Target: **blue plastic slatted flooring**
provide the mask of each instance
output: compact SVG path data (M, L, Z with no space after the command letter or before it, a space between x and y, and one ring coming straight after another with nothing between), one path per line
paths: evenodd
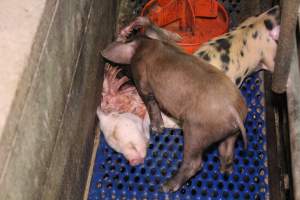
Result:
M245 124L247 132L249 143L247 152L243 148L243 143L241 137L237 142L235 151L234 170L232 174L228 175L219 172L219 163L216 145L209 149L203 156L204 164L203 169L177 192L173 193L163 193L159 191L160 185L175 172L181 162L183 154L183 139L182 130L178 129L172 130L167 128L162 135L151 134L151 140L146 160L143 165L131 167L123 156L113 151L105 142L103 135L101 137L101 141L97 151L96 160L94 166L92 180L89 193L89 200L95 200L102 199L106 200L117 199L139 199L158 200L167 199L171 200L176 199L260 199L267 199L269 190L267 181L268 177L266 143L264 114L265 110L262 103L264 99L264 95L260 88L261 80L257 73L244 81L241 90L245 98L250 109Z

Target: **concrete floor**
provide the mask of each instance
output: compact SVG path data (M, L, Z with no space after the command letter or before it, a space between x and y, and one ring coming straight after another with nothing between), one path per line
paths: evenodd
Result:
M6 0L0 1L0 36L1 40L0 45L0 53L1 57L0 62L0 134L0 141L1 139L2 133L14 99L17 94L17 88L23 72L28 62L28 58L30 53L33 42L43 11L45 3L45 0L25 0L21 1L15 0Z

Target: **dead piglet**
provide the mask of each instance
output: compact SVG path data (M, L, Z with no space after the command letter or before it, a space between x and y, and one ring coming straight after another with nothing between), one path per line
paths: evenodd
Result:
M280 11L278 5L255 17L251 17L247 19L234 30L221 36L217 37L202 45L194 54L194 55L203 59L207 62L221 70L239 87L246 76L261 69L264 69L273 73L274 67L274 60L277 48L277 41L279 36Z
M104 113L99 106L97 109L97 115L99 119L99 125L104 135L106 141L109 146L117 152L121 153L128 161L130 165L134 166L143 163L147 153L147 149L149 141L149 126L147 126L146 121L144 121L134 114L129 112L123 113L114 112Z
M219 150L220 150L221 169L229 171L232 164L234 144L240 129L242 133L245 145L246 147L246 135L243 123L247 113L247 108L242 96L237 88L224 73L209 64L194 56L185 53L172 42L172 38L177 39L166 31L161 32L146 18L139 17L130 25L125 30L133 29L137 26L143 26L145 30L143 34L138 35L129 41L123 42L116 41L109 45L109 47L102 52L103 57L114 62L127 64L131 63L133 77L142 98L147 106L149 113L152 126L160 131L162 123L160 109L161 108L166 111L172 116L177 119L183 124L184 140L184 152L183 161L179 169L175 175L162 185L163 191L168 192L177 190L201 168L202 164L202 155L205 149L212 144L217 142L221 142ZM122 56L118 56L121 52Z
M144 104L140 98L134 86L127 84L128 78L124 76L119 79L116 77L120 69L106 64L102 92L102 98L100 106L97 109L97 114L99 121L99 128L101 129L108 144L111 148L120 153L128 160L130 165L142 164L146 156L149 138L149 120L144 117L147 113Z
M136 90L135 86L131 85L127 83L129 80L127 76L124 76L119 79L117 78L117 74L122 70L117 67L113 67L108 64L105 67L105 73L103 83L102 95L101 106L101 110L106 113L113 112L126 113L131 113L136 115L143 119L146 114L146 109L143 102L138 94L137 90Z

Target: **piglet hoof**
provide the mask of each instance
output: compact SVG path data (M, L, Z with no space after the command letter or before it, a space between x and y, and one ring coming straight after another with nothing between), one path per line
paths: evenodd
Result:
M161 191L166 193L169 192L173 192L177 191L180 187L180 185L178 183L171 179L168 180L164 183L163 184L161 188Z
M221 165L220 168L221 173L230 174L233 172L233 165L231 164L227 164L225 165Z

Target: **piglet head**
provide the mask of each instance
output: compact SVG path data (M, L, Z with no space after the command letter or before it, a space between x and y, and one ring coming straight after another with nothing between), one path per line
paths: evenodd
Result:
M116 40L108 45L101 53L102 56L108 60L116 63L125 64L130 64L132 58L135 53L138 46L139 46L139 42L135 36L129 37L133 34L133 30L137 30L143 28L143 32L139 34L149 38L158 40L167 41L178 41L182 38L177 34L160 28L154 25L148 18L144 17L138 17L126 27L121 30Z
M264 24L266 28L269 32L270 37L274 40L276 41L279 39L280 27L280 10L279 6L275 6L273 7L262 14L262 16L264 19Z
M258 22L256 23L261 23L261 26L264 27L265 30L269 32L269 37L275 41L277 41L279 37L280 27L280 10L279 6L275 6L261 14L256 18L252 18Z
M147 146L142 146L141 144L137 145L135 145L132 143L130 143L124 151L123 154L127 160L128 160L130 165L135 166L143 163L146 156L146 154Z
M128 160L130 165L134 166L140 164L141 164L144 162L147 152L148 142L150 138L150 129L149 131L150 124L150 120L148 114L146 114L143 120L142 126L141 137L142 137L144 142L134 143L136 144L132 143L128 144L126 149L125 149L123 155L124 153L125 158Z
M262 51L260 54L261 56L261 62L258 68L259 69L264 69L268 71L273 72L274 70L274 64L275 66L274 59L276 54L277 46L277 42L279 38L280 28L280 10L279 6L274 6L274 7L255 17L251 17L241 24L241 26L246 26L251 27L251 30L256 31L256 36L259 34L264 35L261 39L257 44ZM253 35L253 39L255 40L255 38Z
M274 59L276 54L277 46L278 41L280 32L280 10L279 6L274 6L274 7L268 10L258 17L262 19L261 20L266 31L268 31L269 37L269 41L271 42L267 42L264 49L265 49L269 52L265 52L263 57L262 60L262 68L271 72L275 71L274 70L275 62L274 64Z

